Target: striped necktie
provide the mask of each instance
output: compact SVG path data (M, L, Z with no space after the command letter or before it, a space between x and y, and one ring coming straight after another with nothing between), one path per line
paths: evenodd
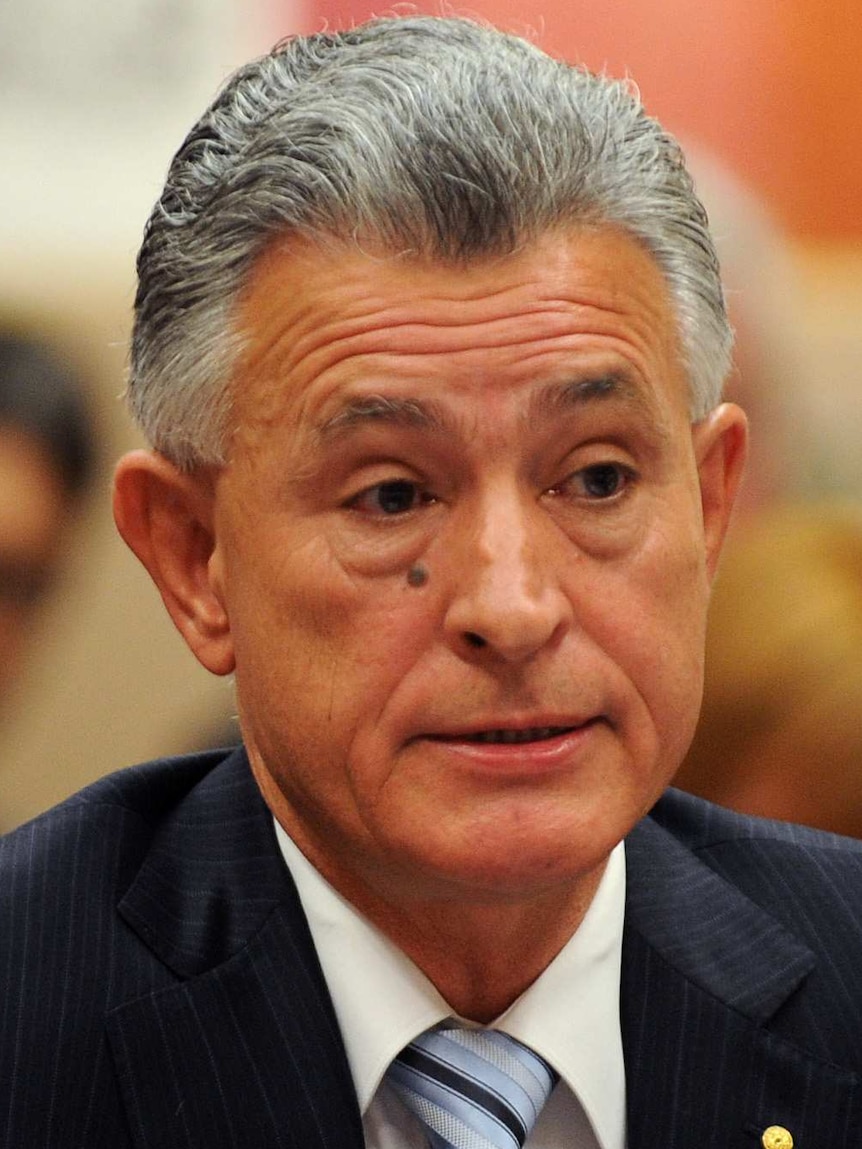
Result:
M450 1019L420 1035L398 1055L388 1070L388 1080L409 1109L417 1115L427 1131L432 1149L521 1149L557 1079L557 1074L544 1060L527 1047L500 1031L463 1028Z

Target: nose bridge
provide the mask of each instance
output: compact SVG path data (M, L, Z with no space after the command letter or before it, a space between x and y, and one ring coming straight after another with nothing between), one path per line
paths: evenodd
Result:
M539 528L535 507L528 506L523 495L511 488L500 484L481 500L477 524L476 550L473 560L478 581L487 585L486 589L492 590L497 582L508 593L531 599L541 596L541 574L536 568L542 552L534 536Z
M468 637L473 646L491 647L506 660L525 658L549 641L568 614L568 604L559 582L556 560L557 551L548 522L534 496L511 483L500 483L487 487L472 509L461 538L448 621L451 633L458 638Z

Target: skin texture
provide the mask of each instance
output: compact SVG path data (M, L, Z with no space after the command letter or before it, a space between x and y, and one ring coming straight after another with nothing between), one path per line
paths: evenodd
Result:
M156 455L135 453L117 471L116 515L121 531L151 571L177 624L199 659L215 673L235 672L241 724L257 780L275 815L328 880L402 946L459 1012L484 1021L501 1012L542 970L581 922L611 850L658 797L688 748L700 701L707 594L744 456L745 420L739 409L725 404L692 430L673 318L663 280L650 258L626 236L608 230L548 235L513 256L460 268L348 249L324 252L294 240L272 245L251 278L237 321L248 342L235 382L234 432L226 467L185 477ZM425 586L409 587L406 573L419 562L430 574Z

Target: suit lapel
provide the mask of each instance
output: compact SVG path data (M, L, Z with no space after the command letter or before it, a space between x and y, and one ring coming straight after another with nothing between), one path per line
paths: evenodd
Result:
M270 818L241 750L206 777L164 823L119 909L122 917L176 977L163 988L112 1010L107 1028L137 1147L182 1149L187 1146L311 1149L362 1149L361 1123L341 1038L298 897L278 851Z
M627 839L627 910L621 993L621 1016L628 1094L628 1149L759 1149L765 1128L784 1126L802 1149L849 1149L859 1143L853 1127L856 1110L855 1075L812 1059L801 1049L768 1029L769 1022L804 984L816 961L810 950L775 920L700 861L663 828L646 818Z

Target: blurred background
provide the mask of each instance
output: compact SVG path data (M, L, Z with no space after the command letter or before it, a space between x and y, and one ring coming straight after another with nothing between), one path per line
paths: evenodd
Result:
M137 441L121 403L137 243L173 151L231 69L285 35L358 21L376 10L362 0L72 0L2 0L0 15L0 328L36 340L81 383L94 445L87 489L63 514L62 557L52 565L49 591L29 618L29 650L0 699L0 830L8 829L102 773L145 758L194 748L230 725L231 684L205 674L176 635L147 577L114 534L109 497L112 461ZM739 530L780 504L839 505L852 521L862 505L862 388L862 150L860 146L862 11L856 0L664 0L482 0L455 11L478 15L533 38L553 53L635 80L646 104L684 143L720 242L740 349L732 387L754 419L754 452ZM439 12L441 6L416 4L413 10Z

